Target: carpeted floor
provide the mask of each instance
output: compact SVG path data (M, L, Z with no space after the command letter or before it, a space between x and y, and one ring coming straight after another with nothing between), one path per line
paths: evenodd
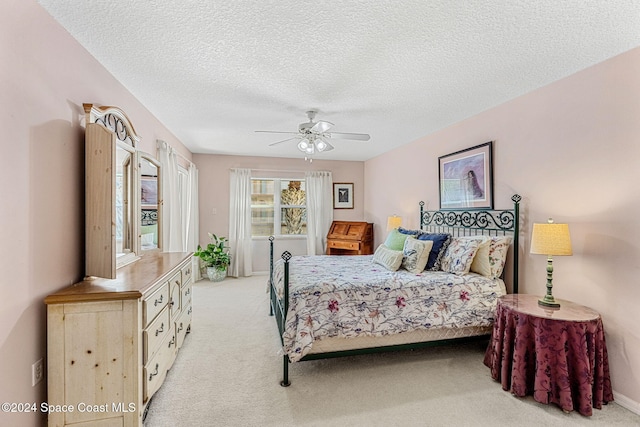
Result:
M593 417L584 417L574 412L566 414L555 405L541 405L529 398L516 398L490 378L489 370L482 363L486 342L423 349L419 350L296 363L290 367L291 387L280 388L282 358L278 355L279 341L274 318L268 315L268 296L266 292L266 275L239 279L228 278L219 283L200 281L194 285L192 328L163 386L152 399L145 427L206 426L511 426L640 426L640 417L614 403L594 412Z

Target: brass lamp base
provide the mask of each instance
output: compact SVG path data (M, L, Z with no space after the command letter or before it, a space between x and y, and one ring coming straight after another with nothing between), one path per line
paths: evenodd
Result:
M546 295L545 296L545 297L538 300L538 305L544 306L547 307L559 308L561 304L557 303L553 297L554 296Z

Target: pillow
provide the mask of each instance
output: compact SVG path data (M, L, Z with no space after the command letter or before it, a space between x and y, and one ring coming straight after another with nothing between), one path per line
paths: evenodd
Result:
M505 265L508 250L513 240L513 236L496 236L491 239L488 256L491 270L491 275L488 277L497 278L501 276Z
M398 229L394 229L389 232L384 244L388 248L397 251L403 251L404 243L408 235L399 232Z
M376 250L373 257L373 262L379 264L392 271L397 271L402 263L403 257L403 252L390 249L383 244L381 244Z
M447 248L443 257L441 267L443 271L460 275L465 274L469 272L474 257L481 243L481 240L477 239L454 237Z
M417 238L419 240L428 240L433 241L432 249L431 249L428 261L425 269L429 271L437 271L441 269L441 260L451 240L451 236L449 234L439 233L420 233Z
M400 227L397 228L397 229L399 233L415 236L419 235L422 232L419 230L410 230Z
M462 237L460 238L475 239L480 240L480 244L474 257L472 263L470 267L470 271L474 272L486 277L492 277L491 272L489 256L489 251L491 243L491 237L487 236L480 235L476 236L472 236Z
M142 235L147 234L153 234L154 236L153 240L153 244L157 245L158 244L157 239L158 235L157 231L158 227L157 223L153 225L143 225L140 227L140 231Z
M146 233L141 235L141 245L144 246L150 246L154 245L154 233Z
M417 240L414 236L409 236L405 241L403 251L403 257L401 266L408 271L414 274L419 274L424 270L428 260L433 243L433 241L425 241Z

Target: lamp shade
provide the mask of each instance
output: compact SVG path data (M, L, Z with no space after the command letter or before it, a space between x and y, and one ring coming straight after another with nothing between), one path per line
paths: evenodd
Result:
M389 216L387 222L387 231L400 227L402 224L402 218L398 216L394 215L395 216Z
M572 249L568 224L558 224L551 222L546 224L534 223L533 226L530 253L534 254L551 255L572 255Z

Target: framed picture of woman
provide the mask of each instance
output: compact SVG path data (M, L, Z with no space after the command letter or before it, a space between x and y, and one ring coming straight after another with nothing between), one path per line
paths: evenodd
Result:
M493 141L439 157L439 181L440 209L493 209L493 180L492 149Z

